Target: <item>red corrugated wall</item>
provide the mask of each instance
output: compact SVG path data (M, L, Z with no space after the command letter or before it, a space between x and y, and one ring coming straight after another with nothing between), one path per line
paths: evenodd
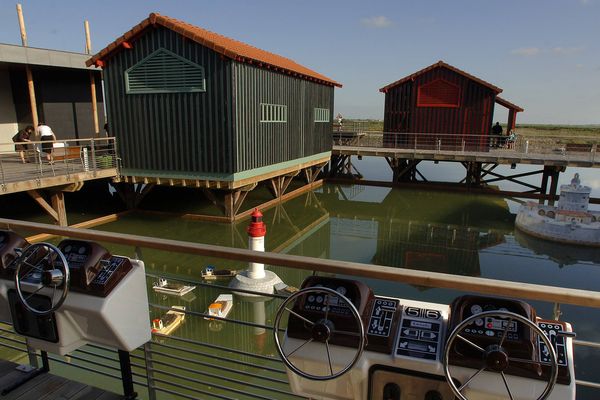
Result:
M480 141L474 142L472 138L465 138L468 148L475 147L479 149L487 149L487 137L490 133L496 94L492 89L444 67L439 67L418 76L413 80L405 82L389 89L385 95L384 132L406 133L417 134L417 140L422 136L425 142L432 133L456 135L456 143L462 143L463 135L478 135L482 137ZM417 107L418 88L422 86L440 80L458 86L460 93L458 107ZM413 142L412 135L384 135L384 142L389 144L393 142Z

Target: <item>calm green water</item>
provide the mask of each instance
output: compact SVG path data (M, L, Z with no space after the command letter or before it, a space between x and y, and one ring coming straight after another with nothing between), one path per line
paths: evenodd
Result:
M264 212L267 225L266 250L301 255L463 275L600 291L600 252L548 243L525 236L514 230L514 218L518 203L511 199L464 194L328 184L314 192L306 194ZM95 229L243 248L247 247L246 220L233 226L144 213L134 213L117 222L101 226ZM269 332L256 327L232 324L211 324L199 317L189 316L175 335L268 356L276 355ZM220 268L245 269L245 265L230 261L143 249L105 244L113 254L132 256L137 255L145 261L148 273L199 283L201 269L210 263ZM207 373L197 387L212 393L225 393L215 385L230 385L210 375L234 376L215 367L236 369L278 379L286 378L275 372L261 372L251 365L282 368L277 364L243 355L232 355L222 350L193 347L194 352L174 352L166 348L156 348L164 352L193 358L205 364L200 366L163 357L164 361L174 362ZM210 209L198 193L191 190L156 189L142 204L142 208L178 212L199 212ZM377 294L436 302L449 303L461 292L421 287L365 279ZM107 208L114 209L119 203L108 195L79 193L68 198L70 224L104 214ZM182 299L155 294L151 289L153 278L148 278L150 302L162 306L185 305L188 310L202 312L225 289L198 287L193 296ZM600 310L562 305L563 319L571 322L582 340L599 340ZM280 300L250 303L236 297L230 319L270 325ZM581 349L576 352L576 378L600 382L600 373L595 366L600 360L598 351ZM27 197L19 197L19 201L3 205L0 212L2 216L44 221L46 217L31 213L32 204L27 204ZM368 179L387 179L387 165L368 159L358 167ZM314 271L291 270L269 265L288 285L297 286ZM260 387L286 388L284 384L268 382L258 378L244 377L246 381L258 387L232 387L268 396ZM431 174L439 174L439 181L459 172L431 165L424 168ZM552 304L533 302L539 316L552 317ZM268 198L267 192L257 191L248 204L257 204ZM598 393L579 389L578 399L598 399ZM159 317L165 311L153 306L150 318ZM590 184L584 177L591 172L582 170L583 182ZM174 377L162 376L167 381L179 382ZM7 206L17 210L10 215ZM174 344L169 339L164 344Z

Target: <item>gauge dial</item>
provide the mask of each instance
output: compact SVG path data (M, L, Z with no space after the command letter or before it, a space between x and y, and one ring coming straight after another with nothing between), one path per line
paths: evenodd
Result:
M483 310L481 306L477 304L473 304L470 310L472 314L473 315L481 313Z
M346 295L347 291L347 289L345 287L341 286L337 288L336 291L337 292L342 295Z

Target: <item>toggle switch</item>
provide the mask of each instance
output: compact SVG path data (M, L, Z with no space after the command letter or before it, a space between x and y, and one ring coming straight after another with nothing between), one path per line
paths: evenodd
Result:
M384 387L383 391L383 395L382 399L385 400L400 400L401 392L400 387L395 383L387 383Z

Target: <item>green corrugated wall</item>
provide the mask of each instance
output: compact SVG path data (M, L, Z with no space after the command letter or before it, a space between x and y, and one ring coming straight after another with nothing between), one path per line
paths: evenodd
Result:
M232 61L215 52L163 27L158 27L149 30L133 42L133 49L124 49L108 59L104 71L104 78L110 133L117 137L119 153L122 159L124 175L135 171L135 175L186 177L205 177L207 173L217 177L309 156L331 150L331 115L329 123L314 123L314 107L327 108L333 113L333 87L318 84L279 73ZM203 67L206 79L206 92L176 93L126 94L123 72L160 48L164 48ZM288 106L288 123L260 123L260 103L284 104Z

